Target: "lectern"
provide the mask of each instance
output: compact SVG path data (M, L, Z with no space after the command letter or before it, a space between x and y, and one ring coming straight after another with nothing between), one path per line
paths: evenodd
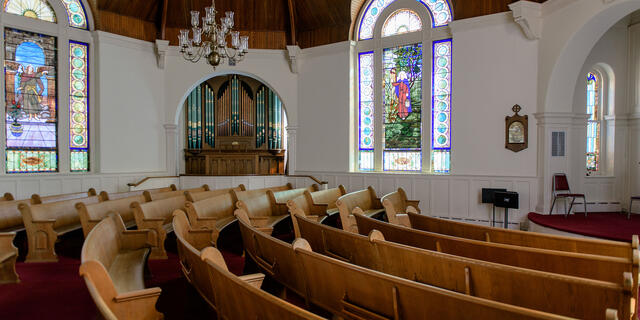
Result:
M494 197L494 206L497 207L505 208L504 227L506 229L508 229L508 209L519 209L519 194L516 192L502 191L498 191L500 192L495 192Z

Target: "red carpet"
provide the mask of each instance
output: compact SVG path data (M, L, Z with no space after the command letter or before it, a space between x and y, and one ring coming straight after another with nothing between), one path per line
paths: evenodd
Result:
M82 231L62 236L62 241L55 246L60 259L55 263L29 263L19 262L16 268L21 280L19 284L0 285L0 319L100 319L98 312L82 278L78 275L80 247L78 243L82 244ZM158 286L163 290L156 308L165 315L165 319L185 319L204 318L215 319L215 314L197 292L184 278L179 268L175 247L175 237L170 235L166 242L169 253L169 260L149 260L149 267L152 277L147 280L147 287ZM222 251L230 271L241 276L244 266L244 257ZM24 236L19 234L16 245L21 249L21 258L24 259L23 245Z
M586 218L583 213L576 214L572 214L567 217L558 214L554 215L539 214L532 212L527 215L529 220L539 225L550 228L562 231L593 237L611 240L630 242L633 235L640 235L640 215L631 215L631 219L627 219L627 215L619 213L589 213Z

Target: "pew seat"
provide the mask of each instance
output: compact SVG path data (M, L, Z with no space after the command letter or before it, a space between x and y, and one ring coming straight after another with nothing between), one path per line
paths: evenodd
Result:
M191 224L196 229L205 229L213 231L214 242L216 242L221 231L236 220L233 214L235 207L235 199L231 191L217 196L194 202L188 202L184 205Z
M149 259L167 259L167 254L164 245L167 234L173 231L172 222L173 212L177 210L185 210L186 198L183 193L183 195L175 197L143 203L135 202L131 204L138 230L149 229L155 230L157 234L157 242L152 249Z
M101 196L102 202L91 204L86 204L82 202L78 202L75 206L79 216L85 238L91 230L96 225L111 212L116 212L121 216L127 228L135 226L135 219L131 205L134 202L145 203L145 196L140 195L125 198L121 198L114 200L104 200L105 198Z
M245 185L241 184L237 187L233 188L221 189L205 191L186 191L185 194L188 201L192 202L196 202L228 193L231 193L231 190L240 191L246 191Z
M407 213L411 212L420 213L419 204L419 200L409 200L403 188L398 188L398 190L382 197L381 200L383 206L386 212L387 218L389 223L402 225L407 227L411 227Z
M377 215L384 212L384 208L374 189L370 186L366 189L345 194L339 198L336 202L339 212L343 230L353 232L358 232L354 214L355 213L361 214L370 217Z
M16 283L20 282L19 279L17 272L16 274L15 266L18 255L18 250L13 244L13 240L16 234L14 231L9 233L0 233L0 284Z
M209 247L202 251L201 259L206 263L209 275L218 300L218 307L216 311L220 319L253 319L276 320L319 320L323 318L289 303L261 290L260 286L265 275L261 274L246 275L238 277L229 272L221 253L215 248Z
M94 195L89 197L79 198L74 198L66 200L31 205L27 203L20 203L18 207L22 215L26 230L28 243L28 253L26 258L26 262L35 262L58 261L55 251L55 243L58 237L72 231L82 228L80 218L76 209L75 204L81 202L87 205L99 202L99 197Z
M155 304L161 293L161 288L145 288L144 281L144 272L151 246L156 242L156 233L152 230L126 230L125 225L119 215L112 213L98 224L88 235L82 249L81 259L80 274L84 279L90 294L102 315L107 319L162 319L163 315L155 309Z

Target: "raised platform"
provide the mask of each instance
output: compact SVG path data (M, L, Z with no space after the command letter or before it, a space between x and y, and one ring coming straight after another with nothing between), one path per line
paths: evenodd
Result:
M589 237L619 241L631 242L632 235L640 235L640 215L632 215L628 220L626 214L618 213L589 213L586 218L583 213L573 214L567 216L556 214L554 215L540 214L532 212L527 215L533 231L544 232L545 228L551 229L552 233L566 235L579 235ZM552 231L561 231L559 233Z

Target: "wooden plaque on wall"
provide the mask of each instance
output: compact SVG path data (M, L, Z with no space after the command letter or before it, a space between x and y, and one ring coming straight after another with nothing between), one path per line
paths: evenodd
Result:
M514 113L514 115L506 117L505 122L506 122L505 129L505 148L506 148L514 152L518 152L524 150L528 148L528 115L522 116L517 113L521 111L521 106L516 104L512 109Z

